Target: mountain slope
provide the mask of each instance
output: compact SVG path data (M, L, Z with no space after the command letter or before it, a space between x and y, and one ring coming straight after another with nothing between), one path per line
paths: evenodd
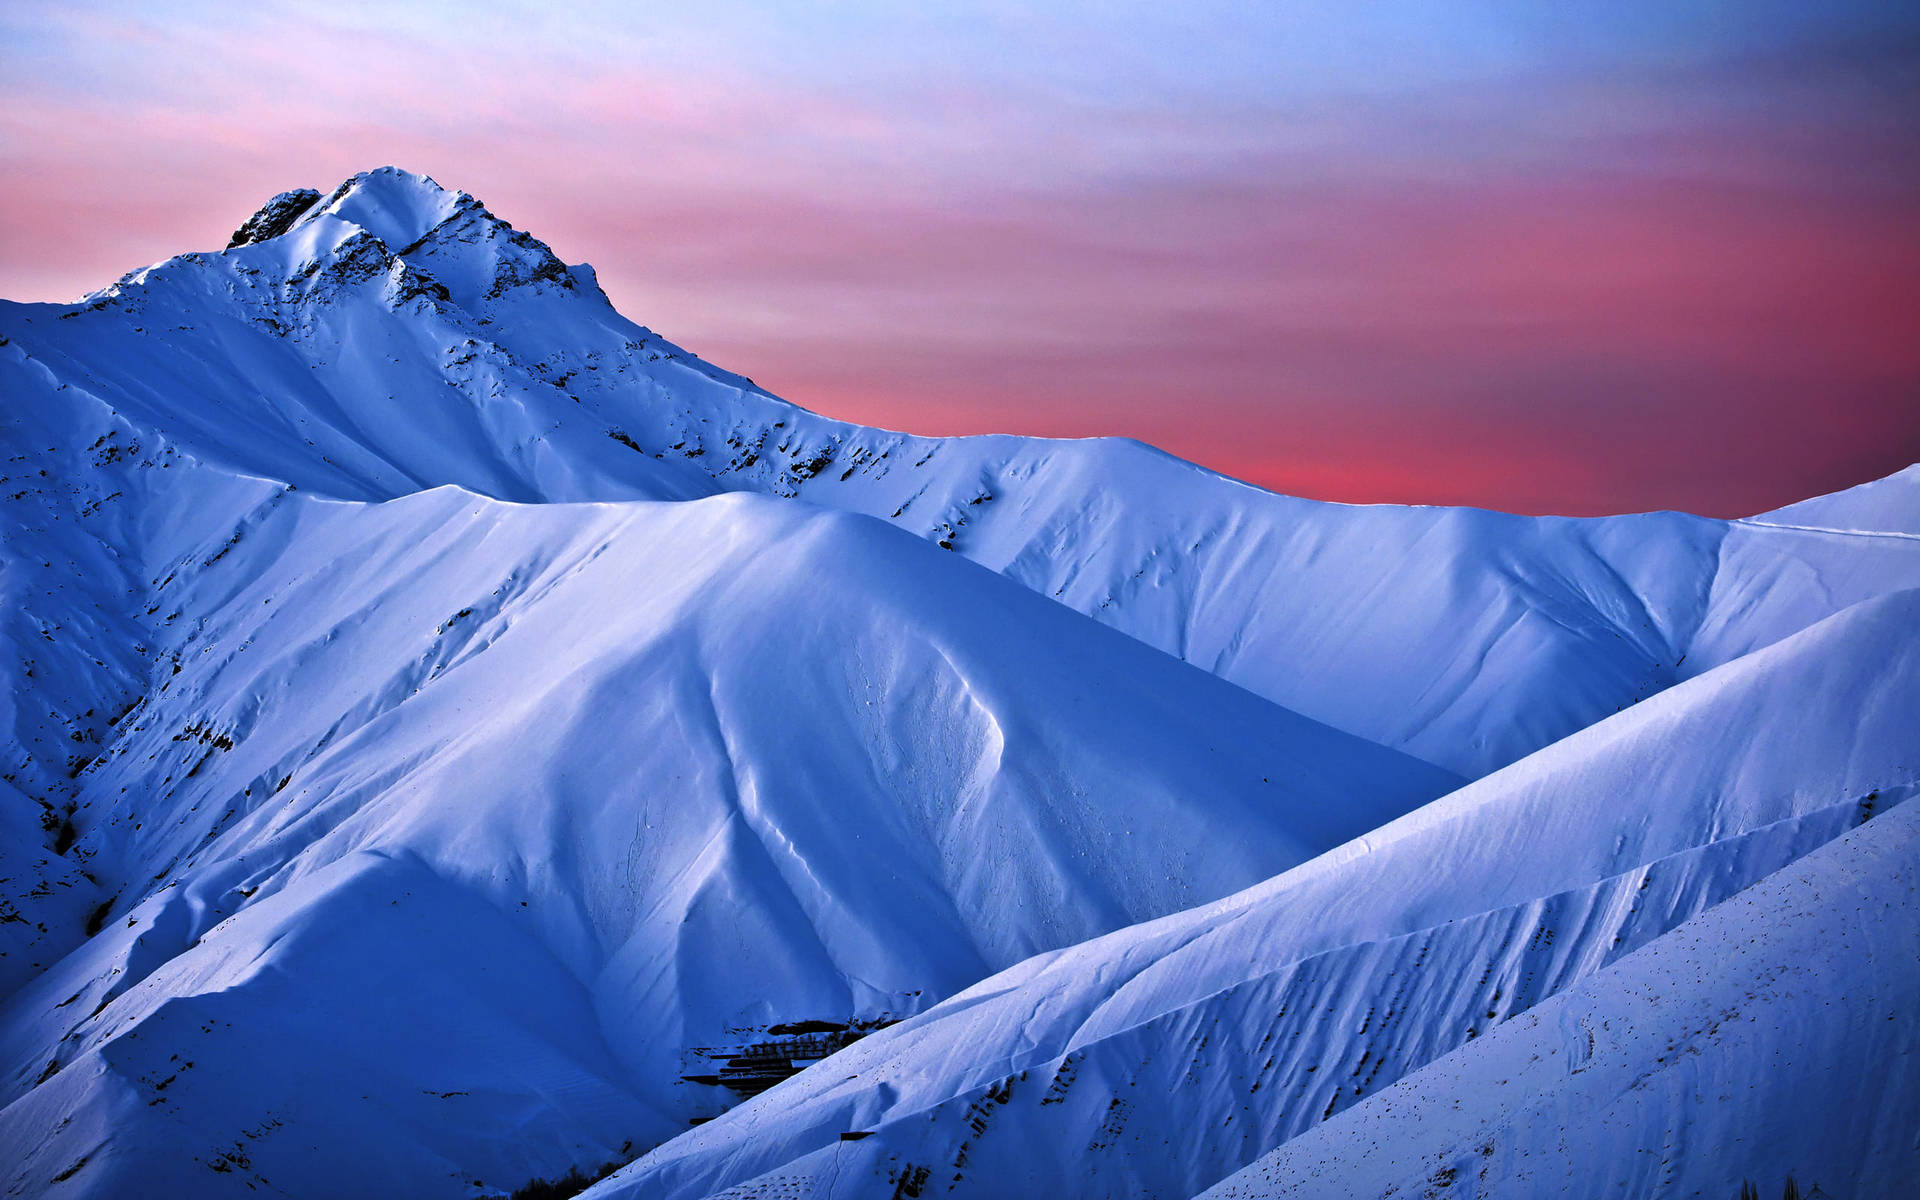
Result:
M1754 524L1822 529L1859 533L1891 532L1920 536L1920 463L1884 478L1828 496L1813 498L1751 519Z
M271 204L247 241L219 254L188 255L133 274L80 307L0 306L0 327L45 373L32 395L65 386L94 392L133 423L203 460L341 498L383 499L447 483L506 500L677 499L744 489L879 516L1294 710L1471 776L1498 767L1648 695L1890 588L1920 586L1920 543L1661 514L1579 521L1449 509L1327 505L1271 495L1122 439L1065 442L1009 437L931 439L862 428L812 415L702 361L615 313L585 268L571 268L468 196L387 168L354 178L290 216L291 202Z
M597 1198L807 1195L832 1181L852 1194L915 1178L923 1195L1189 1195L1631 952L1920 791L1918 592L1905 592L1852 609L1769 649L1682 685L1314 861L1229 899L1033 959L843 1053L645 1157L589 1194Z
M1920 993L1920 804L1889 811L1531 1011L1307 1133L1204 1194L1210 1199L1445 1193L1455 1184L1478 1195L1558 1197L1573 1194L1737 1195L1749 1183L1763 1195L1782 1195L1791 1179L1804 1195L1893 1196L1910 1187L1920 1160L1920 1047L1911 1017Z
M328 499L198 462L161 444L106 456L129 437L116 413L78 397L9 418L7 445L67 447L50 475L8 479L36 539L83 550L28 575L31 604L98 615L99 632L62 625L52 643L84 661L95 637L125 647L129 662L92 661L70 700L95 709L88 760L69 772L52 733L35 781L72 801L69 844L43 857L85 879L72 900L21 891L18 905L64 904L0 1016L0 1132L16 1190L114 1196L137 1186L188 1194L335 1194L373 1176L413 1195L464 1195L638 1152L738 1098L715 1081L750 1046L795 1025L854 1030L905 1015L1027 956L1244 887L1414 807L1459 782L1424 763L1298 717L878 521L746 494L681 503L510 504L446 486L380 503ZM85 554L119 565L104 582Z

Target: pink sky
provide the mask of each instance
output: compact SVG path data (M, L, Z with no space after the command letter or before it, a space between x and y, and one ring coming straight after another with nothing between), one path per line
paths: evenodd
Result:
M1920 457L1920 39L1871 4L1810 28L1792 6L1744 7L1740 24L1613 16L1607 28L1564 29L1503 5L1430 29L1416 6L1402 20L1242 28L1243 14L1107 19L999 8L985 25L869 11L838 26L749 5L681 25L584 8L564 24L494 5L458 22L343 4L323 19L268 5L242 19L185 3L127 18L82 4L9 7L0 112L0 295L65 300L167 254L215 247L266 196L392 162L469 191L573 261L590 261L624 313L816 411L926 433L1126 434L1279 491L1341 500L1464 503L1535 512L1592 513L1665 507L1736 516L1890 472Z

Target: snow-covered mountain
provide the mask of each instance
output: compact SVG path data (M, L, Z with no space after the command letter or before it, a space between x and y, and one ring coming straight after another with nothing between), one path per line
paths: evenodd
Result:
M19 990L0 1012L0 1143L37 1146L18 1168L43 1179L85 1158L100 1194L158 1178L184 1194L352 1180L336 1148L356 1144L404 1191L526 1178L658 1143L732 1100L716 1066L783 1025L857 1026L901 1017L1025 957L1224 894L1285 869L1450 789L1458 779L1424 762L1297 716L877 520L743 493L687 501L516 505L445 485L382 503L336 500L200 464L87 402L88 424L10 429L12 443L75 448L50 477L8 475L24 532L113 564L115 576L49 558L23 576L24 699L46 674L76 681L81 712L49 713L14 785L50 803L40 879L11 898L39 940L7 951ZM85 664L99 635L133 656ZM58 617L76 607L106 630Z
M465 195L391 168L269 201L220 252L170 258L72 306L0 304L0 663L11 746L0 781L0 1164L11 1195L500 1195L533 1178L641 1158L597 1194L1193 1194L1247 1167L1228 1187L1294 1186L1300 1163L1358 1155L1399 1096L1448 1097L1558 1012L1621 1024L1621 1005L1739 934L1722 901L1778 914L1783 933L1739 961L1782 982L1750 1037L1779 1046L1822 986L1915 997L1877 943L1788 978L1772 966L1846 917L1793 880L1842 873L1900 929L1903 801L1920 780L1920 495L1917 470L1740 522L1667 513L1588 520L1295 500L1248 487L1129 441L918 437L837 423L788 404L620 317L593 280ZM1651 1072L1637 1028L1592 1052L1605 1074L1402 1134L1409 1172L1516 1115L1598 1103L1590 1087ZM1565 1161L1640 1151L1679 1117L1635 1098ZM1895 1081L1878 1100L1893 1131L1867 1140L1863 1186L1920 1158L1895 1128L1915 1102ZM1893 1032L1841 1024L1793 1045L1884 1056L1912 1045L1897 1012ZM1751 1092L1753 1122L1778 1121L1779 1095L1709 1036L1717 1079ZM1828 1170L1780 1139L1746 1174ZM1662 1038L1729 997L1699 977ZM1548 1176L1498 1156L1474 1168L1519 1190ZM1696 1150L1673 1178L1733 1184Z
M743 489L881 517L1293 710L1471 776L1504 764L1676 682L1806 626L1899 580L1920 586L1913 546L1896 539L1662 514L1581 521L1526 518L1473 510L1325 505L1255 490L1128 440L1052 441L1016 437L918 438L818 418L700 360L613 311L587 268L571 268L468 196L389 168L347 181L331 194L276 198L225 253L187 255L134 273L75 308L12 305L0 311L0 333L21 343L44 389L80 389L195 458L338 498L384 500L446 483L517 502L688 498ZM1878 506L1904 512L1900 493Z

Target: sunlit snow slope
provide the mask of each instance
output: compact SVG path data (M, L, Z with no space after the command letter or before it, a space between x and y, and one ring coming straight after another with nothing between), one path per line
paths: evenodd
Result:
M0 1104L0 1174L9 1195L499 1196L536 1177L644 1157L601 1194L1009 1194L1190 1196L1407 1077L1493 1043L1501 1021L1570 988L1603 1009L1615 973L1693 923L1914 790L1920 522L1913 471L1741 522L1662 514L1575 521L1455 509L1339 506L1270 495L1128 441L912 437L818 418L614 313L592 277L460 192L387 168L269 202L220 251L168 259L74 305L0 305ZM1438 1131L1407 1162L1456 1148ZM1659 1128L1627 1113L1620 1139Z
M1551 1198L1572 1195L1738 1195L1745 1184L1766 1195L1888 1196L1911 1192L1920 1112L1920 1031L1912 1017L1920 1003L1920 805L1904 805L1855 830L1484 1038L1333 1119L1206 1193L1208 1200L1439 1193Z

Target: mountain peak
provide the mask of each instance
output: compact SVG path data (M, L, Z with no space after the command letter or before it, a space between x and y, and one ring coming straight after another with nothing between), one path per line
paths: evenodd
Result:
M389 166L353 175L324 197L313 189L297 189L275 196L234 233L228 250L259 244L323 224L316 242L291 248L283 266L291 282L317 278L322 264L332 264L325 276L332 281L359 281L387 271L401 255L415 284L402 289L402 296L433 294L462 306L487 305L512 289L546 282L572 292L579 286L569 268L543 243L498 217L469 193L446 188L425 175ZM604 302L589 273L589 290Z
M285 232L322 197L316 189L300 188L280 193L267 202L234 232L228 244L228 249L271 239Z
M429 231L463 210L484 210L478 201L468 193L447 189L428 176L388 165L351 176L323 198L317 189L298 188L275 195L234 232L227 249L268 241L321 214L336 216L371 233L396 253L420 241Z
M434 228L464 208L480 208L479 202L469 194L444 188L430 177L390 166L360 173L341 183L316 211L337 216L373 233L397 253L417 242Z

